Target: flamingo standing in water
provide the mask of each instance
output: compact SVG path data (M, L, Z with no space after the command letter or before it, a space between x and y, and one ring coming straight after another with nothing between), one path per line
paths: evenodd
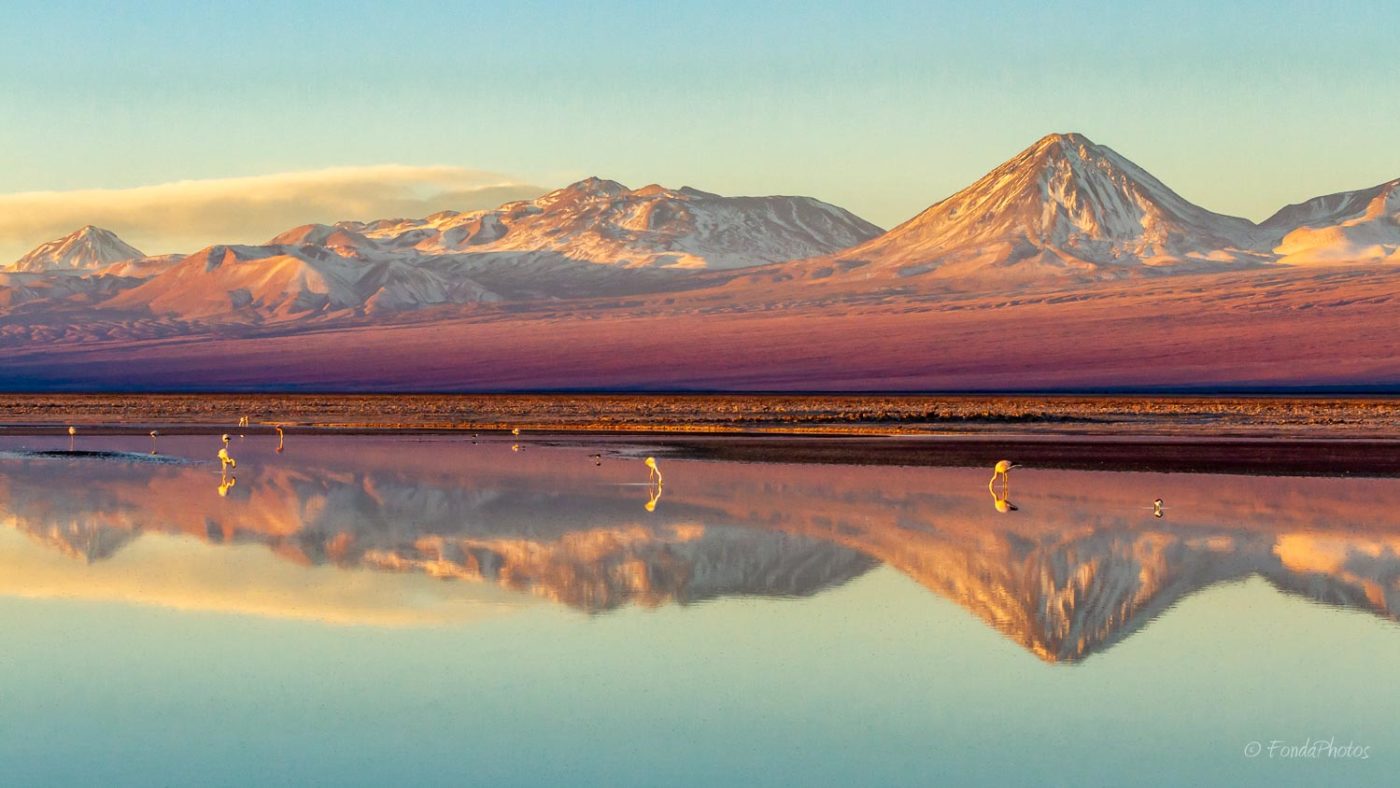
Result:
M152 448L150 453L153 455L157 455L157 439L160 433L156 430L149 431L149 435L152 440Z
M70 438L69 451L72 452L75 448L75 437L77 433L76 427L71 425L66 429Z
M229 491L236 483L236 477L228 475L228 468L236 468L236 461L229 453L228 447L230 438L229 434L222 434L221 439L223 446L219 449L217 456L221 464L221 478L217 493L222 497L226 497Z
M990 488L1000 478L1003 483L1003 491L1009 486L1009 471L1013 469L1021 467L1008 460L1000 460L994 466L994 472L989 483Z
M996 481L999 476L1003 484L1011 480L1011 469L1022 466L1017 465L1013 465L1009 459L997 461L997 465L991 466L991 481Z
M275 428L279 441L275 451L279 454L284 451L284 433L281 425L275 425Z
M650 487L649 495L649 499L644 508L649 512L653 512L661 496L663 485L663 478L656 461L654 457L645 457L644 463L649 470L649 483L654 482L654 485Z
M228 434L223 434L221 438L223 446L218 452L217 456L221 463L221 471L231 467L236 469L236 461L229 453L228 448L230 438Z
M1009 471L1015 468L1022 467L1007 460L1000 460L994 466L994 472L989 482L988 487L994 499L994 508L1001 513L1006 513L1017 510L1017 507L1008 500L1009 488ZM996 488L996 482L1000 478L1002 482L1000 492Z

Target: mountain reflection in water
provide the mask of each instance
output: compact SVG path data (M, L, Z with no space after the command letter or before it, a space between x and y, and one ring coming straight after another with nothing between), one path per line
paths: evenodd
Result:
M222 489L215 463L163 464L9 455L0 460L0 523L88 564L118 556L144 534L191 537L217 545L261 545L294 564L427 575L532 594L595 614L625 605L689 604L726 596L806 597L847 582L884 563L961 606L1045 661L1074 662L1114 645L1183 598L1213 584L1260 575L1281 591L1395 620L1400 598L1400 526L1387 525L1400 503L1400 483L1393 480L1098 473L1017 469L1015 508L988 505L985 470L703 462L666 458L666 496L658 502L640 458L610 456L597 465L591 447L510 449L510 443L443 438L307 436L277 455L268 439L234 441L238 482ZM204 459L211 438L162 438L162 452ZM1153 517L1156 497L1169 505L1165 518ZM162 582L154 570L144 583Z

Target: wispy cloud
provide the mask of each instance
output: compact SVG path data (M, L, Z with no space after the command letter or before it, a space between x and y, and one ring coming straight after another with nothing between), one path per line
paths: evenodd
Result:
M35 246L90 223L109 229L148 254L194 250L213 243L258 243L284 230L304 223L422 216L444 209L469 210L494 207L506 201L535 197L545 190L499 174L458 167L379 165L292 172L249 177L184 181L131 188L17 193L0 195L0 265L15 259Z

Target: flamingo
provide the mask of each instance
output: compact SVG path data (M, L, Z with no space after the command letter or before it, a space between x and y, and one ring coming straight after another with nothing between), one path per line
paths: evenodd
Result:
M1153 500L1153 516L1156 518L1164 518L1164 502L1160 497Z
M153 455L157 455L157 439L160 433L156 430L153 430L148 433L152 440L152 448L150 453Z
M1013 469L1021 467L1008 460L1000 460L994 466L994 473L991 482L995 482L1000 477L1004 482L1009 481L1009 471Z
M75 438L77 431L75 426L70 425L67 429L68 434L70 438L69 451L72 452L75 448Z
M596 467L601 465L601 454L593 454L589 456L593 461Z
M281 425L275 425L275 428L279 441L275 451L279 454L284 451L284 433Z
M659 486L662 482L662 475L654 457L648 456L644 462L649 469L649 481L655 480Z
M217 456L221 463L221 471L230 467L236 468L236 460L230 456L228 449L230 438L228 434L224 434L220 437L224 446L218 451Z
M511 434L518 437L521 433L520 427L515 427L511 429Z

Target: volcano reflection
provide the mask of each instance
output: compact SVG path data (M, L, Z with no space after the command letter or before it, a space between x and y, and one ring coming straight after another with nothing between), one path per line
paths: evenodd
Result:
M1393 619L1400 601L1400 527L1377 525L1400 504L1400 484L1387 480L1183 476L1021 470L1016 518L986 504L982 470L738 464L668 461L667 504L647 512L631 480L636 460L597 463L584 448L511 452L507 445L380 438L307 438L292 459L241 447L239 483L217 496L210 491L217 467L8 457L0 461L0 522L86 563L108 560L146 532L190 536L215 545L255 544L297 564L421 574L525 592L593 613L628 605L688 604L725 596L804 597L848 582L883 562L960 605L1047 662L1077 661L1119 642L1184 597L1213 584L1259 575L1284 592ZM1174 502L1171 519L1157 519L1143 502L1165 496Z

